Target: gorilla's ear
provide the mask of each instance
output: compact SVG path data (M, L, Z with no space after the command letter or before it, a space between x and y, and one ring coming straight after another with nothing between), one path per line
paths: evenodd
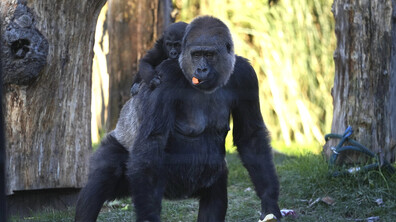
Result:
M227 52L230 53L231 53L232 47L231 49L231 44L227 42L226 44Z

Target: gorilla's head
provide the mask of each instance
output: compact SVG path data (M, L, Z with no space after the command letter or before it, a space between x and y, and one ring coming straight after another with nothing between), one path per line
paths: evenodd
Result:
M187 23L183 22L177 22L179 23L174 23L167 27L165 31L164 32L164 38L163 47L167 54L167 57L173 59L177 59L181 51L181 44L184 33L187 26Z
M195 88L205 92L210 93L214 91L218 88L226 84L234 68L235 61L234 46L230 32L227 26L220 20L216 18L208 16L203 16L195 19L187 26L182 43L182 51L179 60L180 66L185 76Z

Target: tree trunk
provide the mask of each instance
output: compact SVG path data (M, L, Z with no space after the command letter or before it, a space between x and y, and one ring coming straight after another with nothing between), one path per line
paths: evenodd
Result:
M162 33L164 28L170 23L170 10L171 4L170 0L149 0L145 1L137 0L110 0L108 4L109 53L108 58L109 82L109 93L110 91L107 122L108 130L112 130L115 126L122 106L130 96L130 90L133 79L138 70L138 62L148 49L150 49Z
M3 77L2 68L2 59L0 55L0 110L0 221L7 221L6 201L5 190L5 180L6 182L5 173L6 160L5 141L4 129L4 125L3 104L2 106L3 97L2 92L3 86L2 75ZM2 37L0 34L0 50L2 47ZM0 19L0 31L1 29L2 23L1 16Z
M336 23L335 28L337 39L337 47L334 54L335 68L335 78L332 92L334 107L332 132L342 134L349 124L354 129L353 138L388 161L395 161L396 153L396 41L395 4L396 0L383 0L379 1L361 0L334 0L333 11ZM340 162L357 162L360 158L356 152L340 156ZM332 153L329 147L337 145L338 141L332 139L325 147L325 151L328 156Z
M2 24L2 42L4 81L6 133L7 143L7 194L11 194L15 191L54 188L70 188L83 186L86 180L88 159L91 149L90 127L91 115L91 75L95 27L98 14L106 0L2 0L0 5Z

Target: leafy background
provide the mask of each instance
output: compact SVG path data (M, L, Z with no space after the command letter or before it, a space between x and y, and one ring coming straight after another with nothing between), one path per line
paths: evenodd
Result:
M272 135L273 140L288 147L297 147L316 153L320 151L318 144L324 142L323 135L330 132L332 117L332 99L330 93L334 78L334 64L332 55L335 48L334 19L331 10L331 1L321 0L282 0L269 2L268 0L245 1L235 0L174 0L176 19L189 22L198 15L212 15L219 18L225 22L231 30L235 44L236 53L249 59L256 71L260 82L260 90L261 108L264 119Z

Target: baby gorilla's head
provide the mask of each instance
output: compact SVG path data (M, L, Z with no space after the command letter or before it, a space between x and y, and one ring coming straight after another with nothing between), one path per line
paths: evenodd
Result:
M164 33L164 43L163 47L166 52L167 56L172 59L177 59L181 51L181 44L184 33L187 26L187 23L183 22L179 22L177 23L171 24L171 25L167 27Z

